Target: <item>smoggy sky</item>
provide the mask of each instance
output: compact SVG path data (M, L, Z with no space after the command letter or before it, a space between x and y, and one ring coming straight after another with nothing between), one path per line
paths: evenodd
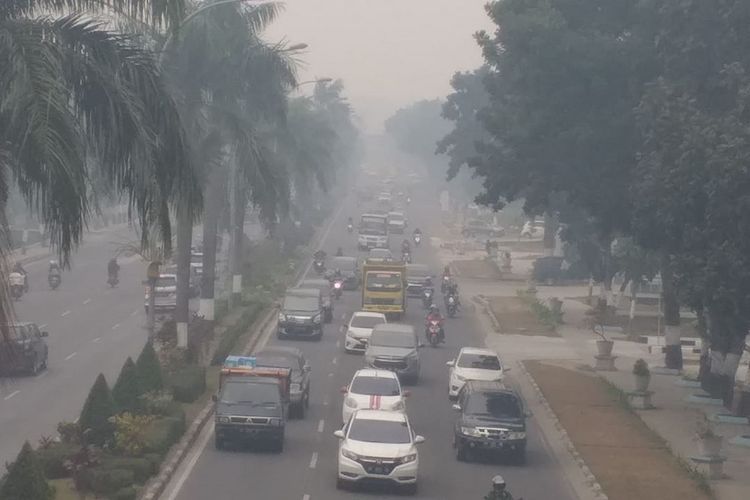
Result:
M449 81L454 72L474 69L482 63L481 52L472 36L478 29L492 30L492 25L484 10L485 0L286 0L284 12L265 34L268 41L286 39L290 44L305 43L309 45L302 57L304 63L300 70L300 81L323 77L340 78L344 81L347 95L367 131L376 132L382 130L383 121L399 108L416 100L443 97L450 92ZM310 92L312 85L303 87L304 92Z

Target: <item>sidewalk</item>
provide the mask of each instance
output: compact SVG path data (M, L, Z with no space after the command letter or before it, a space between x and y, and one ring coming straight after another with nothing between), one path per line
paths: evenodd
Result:
M615 342L613 352L618 370L613 372L595 372L626 393L634 390L634 381L631 369L636 359L644 358L652 369L650 389L654 391L653 402L655 409L635 412L648 427L666 441L669 448L685 463L691 464L689 457L699 453L694 437L696 423L703 414L709 416L727 411L721 407L686 402L685 398L701 390L677 385L680 376L654 374L652 368L663 365L663 354L649 354L647 345L624 340L624 335L609 335ZM479 320L487 333L486 344L498 352L508 365L525 360L550 360L540 366L564 364L574 374L578 372L591 376L597 340L587 325L586 305L571 298L586 295L587 287L573 287L538 287L538 298L558 297L563 300L564 324L558 327L557 332L561 337L553 337L497 334L492 328L485 313L478 314ZM725 438L722 453L727 459L724 465L725 480L711 481L711 487L718 500L744 500L750 497L750 448L730 444L728 439L741 435L750 435L750 426L720 423L714 429ZM487 296L515 296L516 290L525 288L525 283L462 279L459 275L458 280L464 297ZM686 365L685 373L697 373L697 365ZM737 378L745 377L745 362ZM526 398L533 398L523 387ZM547 436L549 441L554 441L556 436ZM580 460L574 456L567 459ZM524 378L519 373L516 378ZM520 261L514 260L514 266Z

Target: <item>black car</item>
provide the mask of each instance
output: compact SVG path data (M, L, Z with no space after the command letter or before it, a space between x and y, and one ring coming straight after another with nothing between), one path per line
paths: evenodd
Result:
M323 307L325 312L324 321L328 323L332 322L333 318L334 307L331 298L331 284L328 280L320 278L313 279L305 279L300 283L299 288L319 289L322 295Z
M406 264L407 286L407 295L410 297L415 297L422 298L423 290L426 285L432 286L432 277L429 269L427 266L419 264Z
M338 256L330 260L329 270L326 275L327 279L332 279L335 271L337 268L341 273L342 277L344 278L343 287L346 290L357 290L359 286L359 271L357 258L345 256Z
M498 452L510 454L516 463L524 464L526 455L526 415L522 400L516 392L504 386L501 382L489 381L468 381L459 393L457 403L452 407L459 412L454 431L454 444L457 460L462 461L468 460L473 452Z
M258 366L284 368L289 368L291 372L290 401L290 416L294 416L300 418L304 418L306 410L309 406L310 390L310 375L311 369L304 356L301 350L295 347L279 346L267 347L255 354Z
M47 367L48 359L48 347L45 339L49 333L40 330L36 323L15 323L8 325L10 341L5 341L0 335L0 374L5 375L20 373L35 375Z
M279 315L278 322L277 337L281 339L290 337L313 338L318 340L322 338L324 313L322 295L319 290L295 288L287 291Z

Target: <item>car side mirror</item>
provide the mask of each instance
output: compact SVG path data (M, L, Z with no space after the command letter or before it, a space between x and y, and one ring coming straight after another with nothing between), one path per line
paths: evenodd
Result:
M446 361L446 365L450 367L453 367L455 364L455 360L451 360L447 362Z
M528 418L532 417L533 415L534 414L530 411L526 411L524 414L525 417Z
M344 439L345 437L344 431L339 429L339 430L334 431L333 435L339 439Z
M420 444L425 442L425 438L423 436L419 435L417 435L414 440L415 445L416 444Z
M504 372L508 372L512 370L512 368L510 367L503 367L502 370Z
M348 393L348 387L346 386L344 386L340 388L340 392L343 394L344 394Z
M41 337L48 337L49 335L50 334L46 331L43 331L40 333Z
M404 390L402 396L403 394L403 397L407 398L411 396L411 392L408 390Z
M214 402L218 402L218 396L215 394L214 393L211 397L212 401Z
M453 410L457 411L461 411L461 406L458 404L453 404L452 407Z

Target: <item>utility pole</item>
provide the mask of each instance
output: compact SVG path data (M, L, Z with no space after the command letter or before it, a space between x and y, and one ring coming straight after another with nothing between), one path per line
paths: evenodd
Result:
M160 271L159 267L161 263L158 261L153 261L149 263L147 270L147 279L145 283L148 287L149 292L148 307L148 315L147 319L148 327L148 337L150 342L153 342L155 335L155 290Z

